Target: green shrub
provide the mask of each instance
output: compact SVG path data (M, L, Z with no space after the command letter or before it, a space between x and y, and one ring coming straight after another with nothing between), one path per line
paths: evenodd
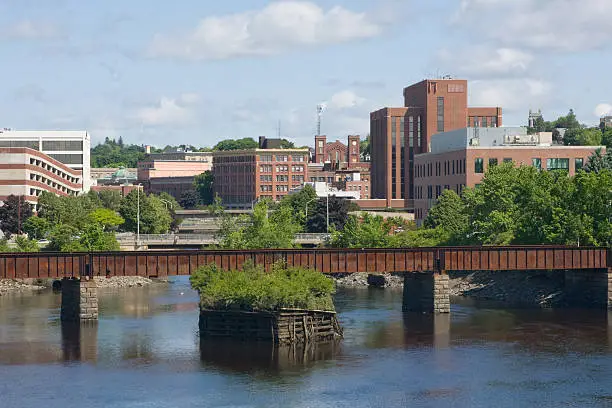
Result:
M206 309L223 310L271 311L287 308L334 311L332 295L335 291L333 281L329 278L318 272L309 269L297 268L287 268L280 264L274 265L271 272L266 273L262 267L249 264L241 270L222 271L215 264L199 268L190 278L191 286L200 293L201 306Z

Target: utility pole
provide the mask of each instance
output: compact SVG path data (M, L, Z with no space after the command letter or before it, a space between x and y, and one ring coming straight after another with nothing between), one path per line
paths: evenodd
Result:
M139 183L137 186L137 240L136 245L137 243L137 250L140 246L140 193L139 195L141 183L140 185Z
M329 186L330 185L326 184L326 224L327 228L326 228L328 235L329 233Z
M326 108L326 104L324 103L322 103L317 105L317 136L320 136L321 134L321 118L322 114Z

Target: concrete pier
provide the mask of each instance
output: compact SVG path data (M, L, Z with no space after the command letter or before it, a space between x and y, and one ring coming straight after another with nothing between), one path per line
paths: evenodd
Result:
M63 278L61 285L62 298L61 307L61 321L94 321L98 319L98 306L97 285L95 281L86 277L79 278Z
M583 307L606 308L612 311L612 268L596 269L568 270L564 271L564 282L566 298L569 306L574 307Z
M449 275L444 271L439 272L430 272L406 273L404 277L403 300L403 310L411 312L434 313L450 313L450 302Z

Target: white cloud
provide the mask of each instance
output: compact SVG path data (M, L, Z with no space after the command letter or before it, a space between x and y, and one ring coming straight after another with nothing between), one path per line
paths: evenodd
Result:
M221 16L212 16L202 19L196 27L189 32L175 35L157 34L148 48L148 55L155 57L171 57L195 60L200 60L276 54L296 47L332 44L377 36L382 31L381 27L365 13L354 12L338 6L332 8L326 11L314 3L306 1L289 0L271 3L261 10Z
M504 109L510 111L527 111L530 106L541 106L547 99L551 90L551 84L545 81L531 78L521 78L517 79L485 80L471 82L469 100L470 106L500 106Z
M467 27L480 38L489 38L507 45L555 51L579 51L607 46L612 35L612 25L609 20L612 13L612 1L607 0L463 0L459 10L454 19L455 23Z
M198 101L199 97L195 94L188 93L181 95L177 98L162 97L157 105L138 108L133 114L133 118L139 121L142 125L149 126L178 125L184 125L189 123L194 119L194 114L192 105Z
M594 113L597 117L600 117L612 115L612 104L603 103L596 106Z
M438 53L440 61L454 73L460 75L490 76L523 74L528 71L534 59L533 55L527 52L517 49L504 47L496 49L486 47L474 46L450 52L447 48Z
M43 22L36 22L29 20L24 20L3 28L3 33L0 33L0 38L3 37L10 39L16 39L33 40L54 38L59 36L59 29L54 25Z
M334 108L341 109L351 108L362 104L365 100L365 98L359 96L352 91L348 90L344 90L333 95L330 100L330 106Z

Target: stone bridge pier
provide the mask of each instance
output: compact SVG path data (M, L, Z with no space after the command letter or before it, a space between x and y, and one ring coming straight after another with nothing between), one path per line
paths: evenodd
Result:
M402 307L403 311L411 312L432 313L438 314L445 313L450 313L450 298L449 277L446 271L435 271L431 272L425 272L405 273L404 277L403 296L403 303Z
M63 322L97 321L98 317L98 301L97 284L93 279L88 276L83 276L79 278L63 278L61 282L61 313L60 317Z

